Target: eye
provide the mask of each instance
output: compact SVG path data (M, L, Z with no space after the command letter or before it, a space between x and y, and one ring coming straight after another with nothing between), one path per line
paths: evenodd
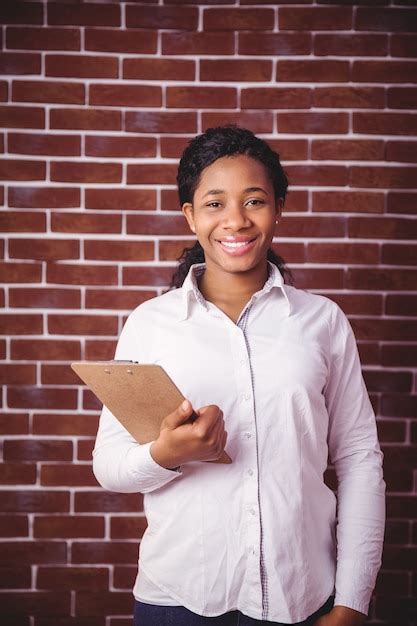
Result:
M208 203L205 206L209 208L218 208L220 207L220 203L216 201L212 201Z
M251 206L260 206L264 204L265 204L263 200L258 198L254 198L249 200L248 200L247 204Z

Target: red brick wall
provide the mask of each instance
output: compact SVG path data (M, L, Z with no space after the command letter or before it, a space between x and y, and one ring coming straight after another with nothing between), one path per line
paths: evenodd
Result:
M111 357L125 316L138 303L159 293L167 285L178 254L191 238L177 205L174 182L178 155L188 139L208 126L233 121L249 127L279 148L292 186L276 240L277 249L289 263L298 286L328 295L342 305L356 331L366 382L377 414L388 490L388 519L384 560L370 614L372 624L415 626L417 579L412 567L417 561L416 422L417 323L416 221L417 67L416 10L409 1L339 2L249 2L225 6L225 0L145 2L66 3L44 2L1 2L0 123L2 229L1 302L0 376L5 384L0 422L4 443L1 465L0 621L10 626L122 626L130 624L131 592L137 554L137 540L145 526L140 496L107 493L97 486L91 471L91 454L99 408L94 398L80 386L67 364L72 360Z

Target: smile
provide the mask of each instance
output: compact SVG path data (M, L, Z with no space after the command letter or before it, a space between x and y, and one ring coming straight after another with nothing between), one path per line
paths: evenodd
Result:
M257 239L256 238L246 241L240 241L232 242L222 241L216 240L221 245L222 249L226 251L229 254L233 256L238 256L245 253L253 248Z

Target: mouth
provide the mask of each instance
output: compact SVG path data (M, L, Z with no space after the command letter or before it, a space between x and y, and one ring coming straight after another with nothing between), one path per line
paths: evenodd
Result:
M249 239L241 239L237 238L234 240L215 240L221 247L223 251L232 256L240 256L250 251L254 247L257 237Z

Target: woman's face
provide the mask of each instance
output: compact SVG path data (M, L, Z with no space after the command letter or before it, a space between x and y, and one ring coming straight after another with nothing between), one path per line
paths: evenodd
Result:
M264 263L274 234L276 220L281 211L282 199L276 203L273 186L263 165L255 159L245 155L239 155L228 157L222 157L203 170L200 182L194 194L193 204L185 203L182 209L191 229L196 235L204 251L207 268L236 273L249 271Z

